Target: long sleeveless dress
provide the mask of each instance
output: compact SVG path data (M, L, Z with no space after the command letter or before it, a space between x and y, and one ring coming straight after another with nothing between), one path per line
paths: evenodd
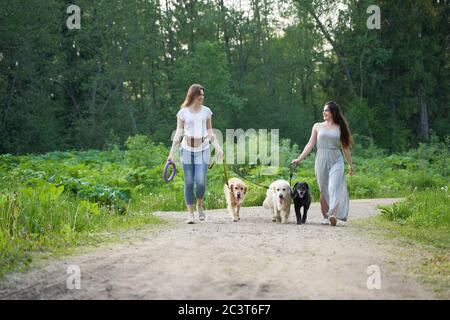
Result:
M347 221L349 206L349 199L347 187L345 179L344 160L341 152L339 148L340 138L340 128L332 128L320 127L317 138L317 150L315 162L315 168L316 176L320 191L323 195L329 207L328 216L330 216L337 205L336 217L340 220Z

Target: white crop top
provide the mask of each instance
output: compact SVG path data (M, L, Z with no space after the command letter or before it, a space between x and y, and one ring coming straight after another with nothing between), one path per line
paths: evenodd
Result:
M205 137L203 144L197 147L192 147L188 146L185 138L183 137L181 146L185 149L189 151L199 151L207 149L209 146L209 141L207 138L207 131L206 120L212 116L212 112L210 108L202 105L200 110L197 114L192 112L186 107L182 108L177 114L177 117L184 121L184 136L192 137L197 139L200 138Z

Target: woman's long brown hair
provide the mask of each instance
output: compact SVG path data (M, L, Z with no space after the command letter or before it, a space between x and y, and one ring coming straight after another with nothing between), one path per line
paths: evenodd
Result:
M203 86L199 84L194 84L192 85L191 85L188 91L185 99L180 108L181 109L185 107L190 106L195 99L199 96L201 95L202 89L204 94L205 92L205 90Z
M332 101L330 101L325 104L325 106L327 106L331 113L333 118L334 123L336 123L340 128L341 135L340 139L342 144L344 148L351 148L354 143L352 137L347 120L346 120L341 111L341 109L338 105L338 104Z

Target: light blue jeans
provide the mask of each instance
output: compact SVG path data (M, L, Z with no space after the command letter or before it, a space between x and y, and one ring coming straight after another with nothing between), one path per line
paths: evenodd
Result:
M200 151L194 152L186 150L181 147L180 150L180 160L182 165L184 176L184 194L186 205L193 205L195 200L194 195L194 181L196 186L196 195L197 199L203 199L204 194L206 189L206 180L210 157L210 148Z

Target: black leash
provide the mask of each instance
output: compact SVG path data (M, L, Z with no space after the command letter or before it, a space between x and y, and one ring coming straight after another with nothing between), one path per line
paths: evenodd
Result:
M292 186L292 180L293 174L297 166L297 165L294 164L293 166L292 162L289 166L290 176L289 185Z

